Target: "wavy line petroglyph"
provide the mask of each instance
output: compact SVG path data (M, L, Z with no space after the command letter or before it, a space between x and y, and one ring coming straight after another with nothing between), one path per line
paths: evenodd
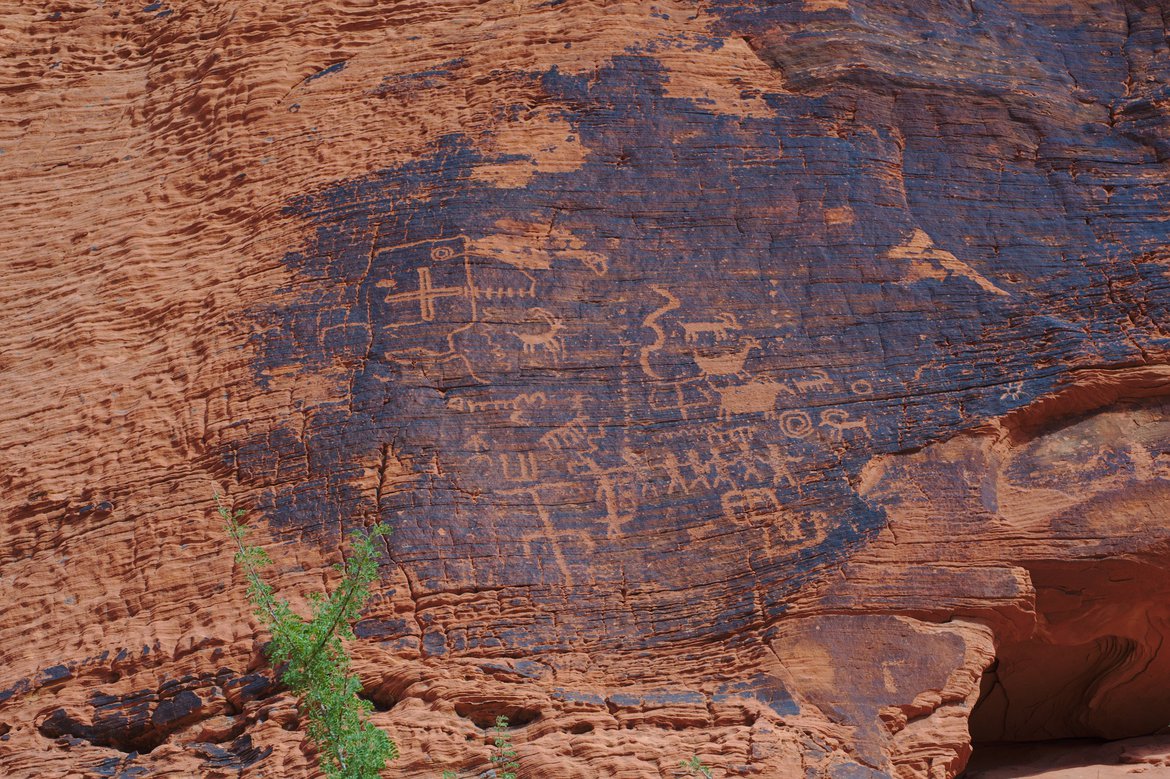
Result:
M654 331L656 338L653 344L643 347L640 352L640 364L644 373L651 378L662 379L663 377L651 368L649 361L650 355L659 350L665 345L666 335L662 328L656 323L658 319L670 311L677 309L681 306L681 301L666 289L656 285L650 285L653 291L665 298L668 302L648 315L643 321L643 326Z

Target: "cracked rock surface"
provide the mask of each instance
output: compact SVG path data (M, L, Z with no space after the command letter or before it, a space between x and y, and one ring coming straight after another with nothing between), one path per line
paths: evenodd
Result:
M716 775L789 779L950 779L983 741L1147 736L1166 724L1170 457L1170 10L1158 0L1108 2L822 0L666 2L200 3L86 3L0 4L0 202L6 203L0 300L0 774L16 777L313 777L293 700L274 678L210 496L225 492L276 560L269 577L296 604L333 582L345 532L383 520L393 525L378 585L351 647L376 718L403 750L387 777L478 776L488 769L493 718L508 715L524 778L673 777L695 756Z

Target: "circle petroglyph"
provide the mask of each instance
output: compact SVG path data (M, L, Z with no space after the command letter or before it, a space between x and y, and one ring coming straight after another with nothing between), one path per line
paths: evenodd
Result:
M781 430L787 437L802 439L807 438L813 431L812 421L807 413L801 410L787 410L780 415L779 422Z
M453 247L445 245L432 248L431 253L432 260L437 261L442 261L447 260L454 256L455 252Z
M865 379L860 379L851 383L850 388L853 393L857 395L869 395L873 393L873 386L871 382Z

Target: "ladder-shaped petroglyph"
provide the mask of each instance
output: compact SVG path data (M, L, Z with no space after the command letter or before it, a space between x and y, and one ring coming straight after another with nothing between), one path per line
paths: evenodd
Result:
M549 397L543 390L530 393L519 393L512 397L485 399L478 399L460 396L449 397L446 402L447 407L458 412L476 414L499 412L509 412L509 420L516 425L528 424L526 413L536 409L548 408L550 404Z

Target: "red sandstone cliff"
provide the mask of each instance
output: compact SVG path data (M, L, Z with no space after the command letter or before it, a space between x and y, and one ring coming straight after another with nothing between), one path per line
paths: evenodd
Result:
M382 519L395 525L379 589L352 647L377 719L403 748L388 777L474 776L488 767L485 722L509 715L525 778L667 777L694 754L719 776L856 779L954 777L971 754L971 740L1139 736L1165 724L1170 399L1167 317L1170 300L1170 11L1158 0L1052 3L1023 0L591 3L574 0L426 3L62 3L0 5L0 203L5 204L0 286L0 772L12 777L310 777L293 701L267 676L258 632L210 499L217 488L246 509L278 562L272 578L293 597L329 584L344 531Z

